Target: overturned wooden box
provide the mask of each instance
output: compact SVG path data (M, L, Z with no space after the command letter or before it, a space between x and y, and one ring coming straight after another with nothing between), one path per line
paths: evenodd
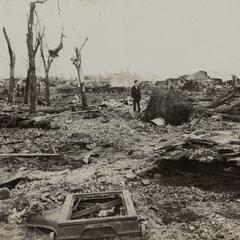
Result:
M68 194L61 211L57 210L52 211L44 215L33 215L29 217L27 226L44 228L51 230L51 239L61 240L86 239L100 239L104 238L115 239L122 239L131 237L131 239L144 239L144 226L139 223L135 209L128 190L122 191L107 192L78 194Z

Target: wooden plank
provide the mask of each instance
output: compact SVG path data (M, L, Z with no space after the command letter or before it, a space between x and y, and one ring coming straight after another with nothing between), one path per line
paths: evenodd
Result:
M131 198L130 194L128 190L123 190L123 201L125 202L126 206L125 206L127 210L128 216L136 216L136 212L132 201Z
M74 199L73 194L68 194L66 197L60 216L59 222L64 222L70 219L71 218L72 210Z
M99 113L101 112L97 109L93 109L95 110L86 110L72 111L69 113L74 114L79 114L94 113ZM43 117L45 118L52 118L56 117L61 116L63 112L60 113L54 114L53 114L46 116ZM69 108L68 110L70 110Z
M240 152L235 152L231 153L229 153L221 154L225 157L233 158L240 157Z
M110 191L108 192L101 192L85 193L77 193L73 194L75 198L76 196L77 198L80 197L84 198L85 197L94 197L92 198L101 197L108 197L112 195L115 195L123 193L120 191Z
M78 211L72 214L72 218L70 219L78 219L83 217L87 215L93 214L99 212L101 210L106 210L110 208L114 207L122 203L122 200L119 198L114 200L102 203L97 203L93 206L88 208L83 209L85 210Z
M0 143L0 146L5 145L14 144L21 143L24 141L20 140L18 141L11 141Z
M136 214L135 216L118 216L108 217L100 218L102 217L97 218L93 218L85 219L86 218L80 219L60 221L58 223L59 226L69 226L82 225L91 224L100 223L100 224L109 222L112 223L122 221L136 220L137 218Z
M0 154L0 157L59 157L63 155L59 154L57 154L53 153L55 154L41 153L28 153L30 154L26 153L27 154L21 153L7 153L5 154Z
M184 142L180 142L175 144L171 143L166 144L168 145L161 146L157 148L154 149L154 152L164 151L163 150L166 152L171 151L179 147L181 147L186 143Z
M233 139L229 141L230 144L239 145L240 145L240 140L236 139Z

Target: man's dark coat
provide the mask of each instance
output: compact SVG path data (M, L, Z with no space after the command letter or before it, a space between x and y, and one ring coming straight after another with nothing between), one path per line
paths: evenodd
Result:
M139 87L133 86L131 91L131 95L134 100L138 100L138 102L141 98L141 92Z

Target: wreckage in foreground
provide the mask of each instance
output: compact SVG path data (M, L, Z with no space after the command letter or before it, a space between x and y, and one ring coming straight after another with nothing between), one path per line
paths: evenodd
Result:
M33 215L28 218L27 222L28 226L33 227L45 228L51 231L50 235L51 239L61 240L78 239L124 239L123 237L134 237L134 239L144 239L144 229L143 225L139 224L136 213L129 192L126 190L123 191L107 192L98 193L72 194L67 195L62 210L57 209L50 211L44 215Z

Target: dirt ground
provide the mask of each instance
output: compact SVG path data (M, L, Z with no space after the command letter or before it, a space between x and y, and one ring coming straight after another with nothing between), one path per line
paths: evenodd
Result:
M178 127L157 127L140 121L136 119L126 119L123 113L131 112L131 106L124 105L106 110L101 116L96 118L86 119L81 115L64 112L53 120L60 128L55 130L31 129L0 129L0 139L9 141L19 139L22 143L0 146L0 153L13 152L53 152L53 146L58 153L63 153L63 158L57 159L45 158L21 158L2 158L0 163L1 167L0 179L2 183L6 179L15 175L27 176L11 189L11 195L8 222L0 221L0 240L23 240L27 239L42 240L48 239L48 235L37 229L28 229L22 220L29 210L43 211L61 206L67 193L86 192L128 189L130 193L140 220L146 224L147 232L147 239L151 240L224 239L240 239L239 211L240 203L240 196L239 181L221 177L196 173L174 172L164 175L156 167L148 172L141 171L155 166L153 159L154 149L173 139L179 140L190 131L189 126L185 125ZM196 129L239 129L239 124L207 122L202 121ZM93 150L93 154L88 165L83 162L84 156Z

